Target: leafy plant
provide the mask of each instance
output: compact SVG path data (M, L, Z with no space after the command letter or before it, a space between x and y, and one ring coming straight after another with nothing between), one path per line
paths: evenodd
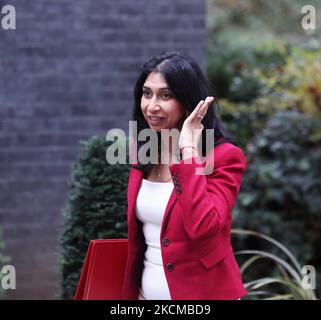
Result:
M243 229L255 230L268 236L278 239L292 251L299 261L315 266L318 271L321 265L320 255L318 250L321 246L321 180L319 174L321 170L321 119L310 117L296 111L283 111L275 114L269 119L265 128L252 140L247 144L247 157L248 163L243 182L234 211L236 225ZM253 244L249 239L237 243L239 249L251 248ZM258 273L263 271L257 268Z
M291 47L291 54L286 57L284 65L272 68L263 68L255 72L261 83L261 91L260 96L264 98L255 102L265 106L272 101L276 105L278 110L285 110L294 109L309 115L321 117L321 45L314 48L309 48Z
M245 283L244 286L248 291L248 295L250 299L277 300L287 300L291 299L302 300L317 300L314 290L311 288L306 289L302 285L303 281L302 274L302 268L298 261L290 251L282 244L278 241L265 235L250 230L232 229L232 234L239 235L244 235L256 237L267 241L279 249L286 258L274 254L267 251L257 250L242 250L234 252L236 256L242 256L252 255L240 267L241 274L244 276L245 272L254 267L254 264L263 259L268 259L272 260L279 270L279 274L262 277L254 280L253 279ZM277 285L275 289L271 285ZM266 290L262 290L263 287Z
M265 65L258 66L253 69L241 72L240 76L235 76L231 82L229 92L228 98L220 100L221 112L221 117L226 123L228 130L235 136L242 147L246 146L247 142L263 129L270 116L279 111L286 110L296 110L304 114L319 117L321 117L321 46L308 46L304 47L288 46L279 49L284 58L283 64L276 64L272 63ZM256 89L250 88L252 82L256 84ZM248 93L247 87L252 94Z

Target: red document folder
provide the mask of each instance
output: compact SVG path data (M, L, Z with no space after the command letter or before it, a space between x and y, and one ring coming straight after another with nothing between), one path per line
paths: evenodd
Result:
M74 300L120 300L127 261L128 243L128 238L124 239L107 239L91 240L87 252L81 275L74 298Z

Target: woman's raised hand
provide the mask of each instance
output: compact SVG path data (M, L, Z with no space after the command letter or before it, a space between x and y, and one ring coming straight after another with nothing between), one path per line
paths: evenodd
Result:
M193 111L189 115L184 122L182 128L179 139L179 148L186 146L192 146L197 148L202 131L204 127L201 122L206 114L208 107L213 101L215 97L208 96L205 100L201 100Z

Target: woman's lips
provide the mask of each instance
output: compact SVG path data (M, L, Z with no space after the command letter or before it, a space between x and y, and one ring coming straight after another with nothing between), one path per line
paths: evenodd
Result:
M164 119L163 117L149 116L148 117L148 122L153 125L155 126L161 124L161 123Z

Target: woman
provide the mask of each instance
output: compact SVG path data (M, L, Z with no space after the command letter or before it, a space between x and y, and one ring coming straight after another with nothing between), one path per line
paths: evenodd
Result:
M143 65L134 90L135 99L133 116L137 123L137 132L149 128L158 135L158 156L157 163L142 164L139 160L131 167L128 185L128 256L122 294L122 299L173 300L191 300L238 299L248 293L243 286L239 267L234 257L231 241L231 214L241 183L246 164L246 159L241 149L233 144L214 111L212 103L214 99L209 96L208 82L196 62L188 56L169 51L151 59ZM162 139L161 129L173 129L179 132L178 146L179 152L173 152L172 147L176 145L174 139ZM204 159L214 159L214 169L208 174L196 174L196 169L204 169ZM214 129L214 144L208 153L205 147L208 137L204 132L209 129ZM137 155L144 143L137 141ZM169 163L161 163L164 158L169 159Z

